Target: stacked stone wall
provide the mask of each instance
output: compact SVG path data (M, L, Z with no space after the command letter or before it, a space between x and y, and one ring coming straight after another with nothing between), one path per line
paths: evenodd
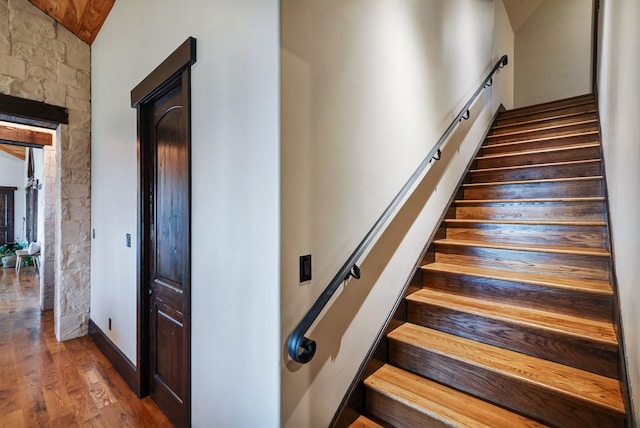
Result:
M91 106L90 99L90 46L82 41L26 0L0 0L0 93L68 108L69 124L59 126L55 145L45 149L45 176L43 187L45 198L45 232L40 234L44 249L43 271L41 277L41 304L44 309L54 308L56 332L59 341L87 334L90 299L90 151Z

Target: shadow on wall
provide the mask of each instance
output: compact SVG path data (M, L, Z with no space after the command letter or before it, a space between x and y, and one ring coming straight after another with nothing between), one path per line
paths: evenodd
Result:
M299 397L299 401L282 403L282 421L287 421L305 395L306 391L327 363L336 359L343 345L342 337L367 299L374 287L384 287L386 284L378 283L382 274L434 192L447 169L448 163L459 150L473 124L473 121L465 121L458 127L442 150L442 161L433 163L423 178L399 210L359 265L363 274L360 280L349 279L336 293L311 329L304 335L316 341L317 350L313 360L305 365L294 362L288 355L287 348L288 337L283 337L282 357L286 364L282 371L295 372L304 377L294 384L298 393L290 395ZM407 285L413 276L414 271L406 273L406 277L396 279ZM481 103L476 103L477 107L472 109L472 115L484 107ZM388 302L387 306L379 309L389 312L393 302ZM416 264L421 260L422 255L416 253ZM345 346L362 346L362 344L351 345L347 343ZM425 245L430 236L424 236ZM436 230L439 224L434 224L432 229ZM374 326L379 331L383 326ZM303 374L305 368L308 374ZM370 347L372 343L365 345Z

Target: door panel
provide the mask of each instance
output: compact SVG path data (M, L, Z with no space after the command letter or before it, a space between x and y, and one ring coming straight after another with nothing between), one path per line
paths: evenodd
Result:
M190 192L188 118L183 103L183 88L179 77L162 95L150 103L148 131L149 138L150 182L150 227L148 231L149 278L150 306L149 320L150 366L150 394L176 426L188 426L189 362L189 319L190 247Z
M0 187L0 245L7 243L14 243L14 195L15 187Z

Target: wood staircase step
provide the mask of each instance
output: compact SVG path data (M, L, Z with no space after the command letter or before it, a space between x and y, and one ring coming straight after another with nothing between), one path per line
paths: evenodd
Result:
M518 139L514 141L491 143L484 143L478 155L482 156L492 154L509 153L513 154L517 152L566 147L582 144L599 144L599 132L591 130L576 132L564 135L556 135Z
M482 298L511 305L583 317L609 323L613 315L613 292L608 282L579 280L538 274L508 271L473 266L448 264L434 262L421 267L423 287L471 297Z
M426 379L401 369L387 364L380 368L365 380L367 407L375 415L396 427L473 427L477 428L514 427L544 427L544 425L472 396Z
M551 130L560 129L569 126L586 123L597 123L597 116L595 112L588 112L561 117L549 118L542 120L525 120L515 123L507 125L499 125L492 127L489 136L494 137L502 135L511 135L520 132L531 132L543 130Z
M361 415L356 419L356 420L349 425L350 428L385 428L385 425L382 425L372 420L365 416Z
M365 406L365 416L350 426L507 427L515 426L588 427L624 427L628 423L622 391L626 388L618 335L619 330L615 291L611 284L612 271L597 107L593 93L583 96L500 112L471 165L423 259L423 266L416 270L405 298L366 372L356 400Z
M401 368L513 410L549 424L568 428L599 427L623 427L625 422L625 413L619 384L617 380L553 362L419 326L406 323L389 333L389 362Z
M613 378L617 377L618 345L613 327L610 323L515 306L423 288L413 293L406 298L408 305L408 322L482 342L578 368Z
M604 188L602 176L593 176L591 177L576 177L517 181L484 183L467 183L462 186L464 198L476 200L481 199L510 199L524 195L531 198L557 198L580 197L594 197L603 196L604 192Z
M494 126L495 129L505 128L517 123L522 124L533 124L542 121L573 117L586 113L595 113L597 110L593 101L587 101L571 106L545 110L537 113L530 113L523 116L519 116L508 118L504 118L503 115L499 115Z
M608 241L606 222L551 221L505 220L455 219L445 219L446 239L477 241L487 240L486 241L516 244L530 244L553 245L595 248L606 248Z
M548 272L561 277L580 278L589 280L604 281L608 280L610 275L609 262L609 253L606 249L537 245L522 245L473 241L463 241L447 239L434 240L436 252L435 257L436 262L513 270L519 272L537 273L542 272Z
M488 135L486 139L486 144L493 144L520 141L524 139L551 137L569 136L578 133L598 131L598 126L597 119L591 119L587 120L583 120L566 125L551 125L537 129L503 130L503 132L492 135Z
M599 158L579 161L561 162L533 165L526 165L505 167L469 170L469 177L472 183L507 181L515 181L559 178L580 177L595 176L600 175L602 170Z
M600 157L600 146L596 143L585 143L573 145L536 150L527 150L519 152L494 154L478 156L475 161L476 167L480 169L498 167L525 165L542 164L560 162L586 160L592 159Z
M573 97L558 101L554 101L542 103L530 106L522 107L502 112L500 117L504 119L508 118L521 117L542 112L547 112L561 109L569 107L573 107L587 103L591 103L595 105L595 98L593 94L587 94L579 96Z
M602 221L604 217L604 208L605 202L603 197L593 197L591 198L545 198L531 199L469 200L459 199L455 201L455 217L459 219L529 220L571 220Z

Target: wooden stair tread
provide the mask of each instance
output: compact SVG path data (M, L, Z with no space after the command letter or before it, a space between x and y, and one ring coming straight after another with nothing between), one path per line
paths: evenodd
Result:
M536 328L572 336L583 340L596 342L615 350L618 344L615 332L611 323L593 320L539 310L519 307L506 304L427 289L423 289L410 294L406 299L412 302L440 306L448 309L475 315L495 320L504 321L520 326Z
M532 117L526 120L520 120L514 123L506 123L500 124L500 118L498 118L496 125L493 126L493 129L502 129L514 126L523 125L533 124L541 122L545 122L569 118L586 114L594 113L598 110L594 107L593 108L592 103L584 103L586 106L592 105L581 111L572 111L564 113L559 113L554 115L550 112L551 116L534 117L536 116L535 112L534 114L527 115ZM564 107L562 109L568 110L570 108ZM542 113L537 113L538 116Z
M365 386L421 412L430 414L446 425L461 427L484 427L488 428L501 427L542 427L546 426L467 394L426 379L386 363L364 381Z
M562 151L575 150L599 147L599 143L585 143L581 144L569 145L564 146L541 149L526 150L514 152L501 153L489 154L476 157L476 160L481 160L501 158L517 156L525 156L531 154L531 155L543 153L550 153Z
M580 165L592 163L601 163L600 159L591 159L587 160L568 161L538 164L531 164L511 166L495 167L490 168L474 169L469 170L470 173L496 172L503 171L523 170L535 168L548 167L562 167L567 166Z
M558 101L553 101L541 103L529 106L521 107L505 111L501 113L500 118L510 118L524 116L533 113L563 109L569 107L573 107L587 103L595 104L595 97L591 94L587 94L578 96Z
M505 142L491 143L487 141L486 143L482 145L482 148L492 149L510 146L526 145L529 143L558 140L564 140L588 136L593 136L594 138L593 144L598 142L596 140L599 134L598 130L585 130L581 131L576 131L571 133L559 135L554 135L540 136ZM565 145L559 147L567 147Z
M609 283L604 281L574 279L572 278L562 278L551 276L514 271L507 271L467 265L457 265L438 262L434 262L421 267L422 269L435 272L460 274L477 277L507 281L552 288L567 289L597 294L607 296L612 296L613 292Z
M563 220L500 220L478 219L453 219L444 219L446 224L457 225L493 224L500 225L530 225L553 226L607 226L606 222L602 221L585 221Z
M565 254L589 256L604 257L609 257L609 250L595 248L577 247L531 244L528 245L518 244L496 243L483 241L472 241L449 239L440 239L433 242L437 245L444 245L462 247L468 247L507 250L533 252L540 252L558 254Z
M556 202L560 203L575 202L604 202L605 198L603 197L575 197L571 198L534 198L512 199L461 199L455 200L455 204L459 205L470 204L499 203L537 203Z
M619 384L617 380L564 365L493 346L405 322L387 335L389 339L406 343L419 348L464 361L473 366L486 369L528 383L560 392L624 416L625 412Z
M380 425L380 424L370 419L363 415L360 415L356 420L349 425L350 428L384 428L384 425Z
M508 136L515 136L535 132L541 132L561 129L564 128L568 128L574 126L590 124L597 124L597 117L587 119L579 120L570 123L556 124L550 124L545 126L537 127L533 127L520 130L515 130L492 134L488 135L487 138L493 138L495 139Z
M465 183L461 186L464 188L474 188L490 186L512 185L515 184L534 184L553 183L576 182L593 181L597 180L601 180L604 178L601 176L587 176L585 177L568 177L562 178L540 179L527 180L507 181L490 182L470 183Z

